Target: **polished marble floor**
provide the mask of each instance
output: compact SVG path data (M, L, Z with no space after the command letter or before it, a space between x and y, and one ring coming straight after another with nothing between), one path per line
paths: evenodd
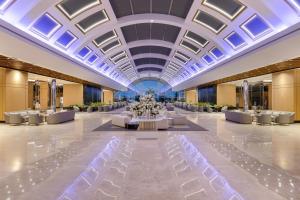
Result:
M203 199L227 199L227 195L219 193L212 187L217 179L209 179L204 175L209 171L201 169L200 165L185 170L185 166L189 166L189 156L180 142L180 138L184 137L197 149L213 169L218 172L218 177L223 177L230 187L227 191L234 192L244 199L299 199L300 161L300 123L288 126L274 126L242 125L225 121L223 114L194 113L178 110L186 115L192 121L209 130L205 132L92 132L100 125L110 120L112 114L106 113L78 113L74 122L57 125L25 126L10 126L0 123L0 200L26 199L30 200L37 199L45 200L60 199L122 199L126 200L145 199L169 200L198 198ZM184 191L184 187L190 177L198 177L200 181L190 183L189 189L195 187L195 191L202 191L193 196L188 196L194 191ZM100 156L105 164L98 168L93 165ZM76 183L82 178L88 186L88 188ZM108 145L116 139L118 147L111 145L111 149L107 150ZM86 176L91 168L95 175ZM73 197L67 196L71 191L77 194ZM81 190L75 190L78 185L85 187ZM177 153L181 153L181 157L176 159ZM88 178L100 176L92 180ZM118 172L111 172L112 168ZM114 164L117 159L118 164ZM112 185L110 180L114 180Z

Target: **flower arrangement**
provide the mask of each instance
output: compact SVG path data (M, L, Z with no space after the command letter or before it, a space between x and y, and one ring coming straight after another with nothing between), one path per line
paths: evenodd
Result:
M163 107L158 103L156 102L152 94L148 94L146 95L141 97L139 102L132 104L130 107L131 112L132 112L137 116L155 117L155 116L159 114L159 110Z

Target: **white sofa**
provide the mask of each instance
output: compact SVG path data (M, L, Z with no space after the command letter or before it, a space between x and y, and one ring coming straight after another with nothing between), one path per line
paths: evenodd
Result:
M112 118L112 123L113 125L125 128L127 123L130 122L131 118L129 116L125 115L113 115Z

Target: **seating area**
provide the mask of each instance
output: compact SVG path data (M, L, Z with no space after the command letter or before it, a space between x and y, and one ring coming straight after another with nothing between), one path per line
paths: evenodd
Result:
M232 110L234 111L225 111L225 116L226 120L238 123L245 124L251 124L256 121L256 124L263 125L288 125L294 123L295 119L295 113L293 112L270 111L263 111L259 113L256 112L252 110L245 112L237 110Z
M63 110L59 112L54 112L51 110L46 110L45 112L35 111L28 111L12 112L8 112L4 113L5 119L5 123L11 125L38 125L46 123L49 124L58 124L70 121L73 121L75 118L75 112L74 110L66 111L68 110Z
M125 128L129 126L127 125L133 123L131 122L139 123L139 121L147 121L155 123L155 129L158 130L166 130L171 127L173 126L182 125L186 125L187 123L187 117L181 114L178 114L174 111L168 111L166 107L166 110L162 111L161 111L159 115L152 119L149 119L141 117L134 117L133 113L129 111L123 111L121 114L112 116L112 123L113 125Z

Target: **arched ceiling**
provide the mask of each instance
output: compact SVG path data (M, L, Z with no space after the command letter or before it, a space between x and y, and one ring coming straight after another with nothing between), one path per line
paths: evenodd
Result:
M300 22L299 14L300 10L300 2L296 0L191 0L30 0L2 0L0 4L0 18L13 26L39 40L46 46L50 46L74 60L126 86L135 81L149 77L162 80L173 86L177 85L216 67L222 67L222 63L228 61L241 52L246 53L252 47Z

